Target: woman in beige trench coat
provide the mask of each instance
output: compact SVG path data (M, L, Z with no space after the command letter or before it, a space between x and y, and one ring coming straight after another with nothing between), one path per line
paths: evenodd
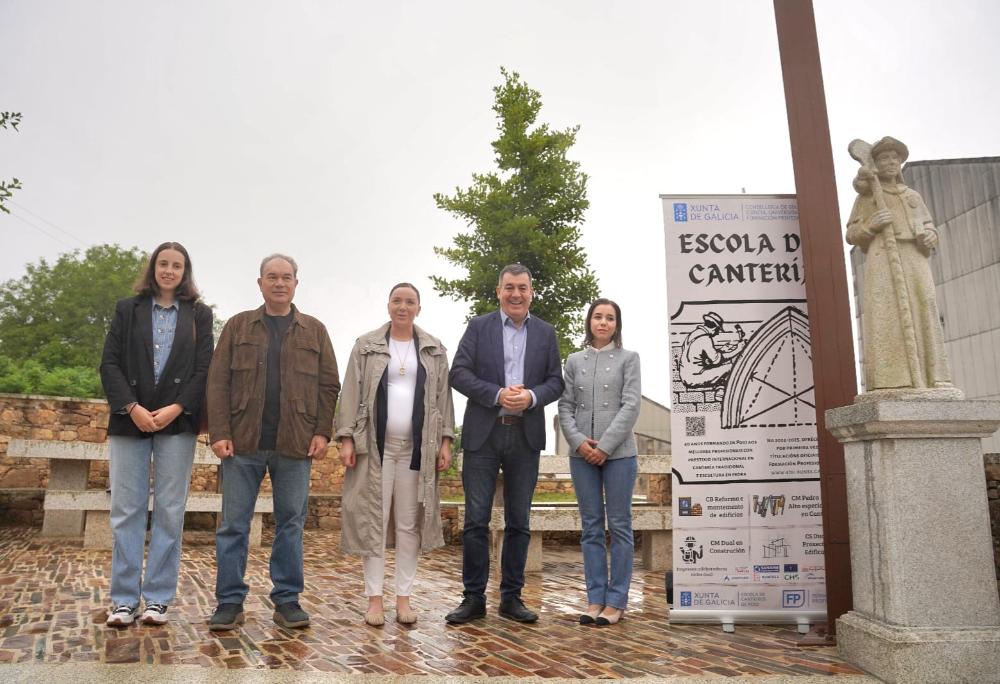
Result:
M344 379L336 419L340 458L346 467L341 516L341 550L364 557L365 593L369 600L364 622L375 627L384 624L383 584L386 541L390 534L395 534L396 621L409 625L417 620L409 601L419 553L443 546L437 476L450 465L455 416L449 387L447 354L440 341L413 324L420 309L419 291L410 283L400 283L391 289L388 304L389 322L357 339L351 354Z

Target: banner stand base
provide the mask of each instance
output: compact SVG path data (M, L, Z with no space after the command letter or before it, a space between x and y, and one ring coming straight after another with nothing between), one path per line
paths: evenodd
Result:
M831 646L836 646L836 636L829 633L827 622L812 625L806 632L804 636L795 644L800 647Z
M725 632L733 632L738 624L795 625L799 634L807 634L813 624L825 624L825 613L812 610L807 611L773 610L720 610L716 609L694 610L671 611L669 621L671 625L694 624L720 624Z

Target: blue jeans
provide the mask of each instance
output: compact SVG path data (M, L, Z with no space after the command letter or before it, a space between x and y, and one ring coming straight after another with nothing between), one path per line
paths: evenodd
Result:
M190 433L172 434L154 433L150 438L144 438L114 435L109 437L109 474L111 489L110 522L114 539L112 555L111 598L114 605L138 606L141 597L147 603L170 604L176 593L181 550L185 509L195 449L195 435ZM154 505L148 556L143 576L143 564L149 503L151 462L154 475Z
M504 510L505 520L504 539L501 563L501 599L519 597L524 584L524 571L530 538L529 521L532 497L538 477L539 453L528 445L521 425L506 425L495 424L487 440L479 450L464 452L462 476L466 513L463 534L463 582L465 596L484 597L490 569L489 527L498 473L502 469L504 476Z
M582 523L581 545L583 556L588 603L607 606L622 610L626 608L633 567L634 541L632 526L631 501L637 473L637 459L633 457L607 460L601 467L589 464L581 457L571 456L570 461L571 475L578 502ZM605 516L611 539L611 560L609 576L605 535Z
M237 454L222 460L222 521L217 531L216 542L217 569L216 596L218 603L243 604L249 588L244 579L248 554L250 528L259 489L265 473L270 473L274 506L275 534L272 546L269 568L273 587L270 596L274 606L296 601L304 586L303 553L303 528L307 513L312 459L286 457L274 451L263 451L246 455Z

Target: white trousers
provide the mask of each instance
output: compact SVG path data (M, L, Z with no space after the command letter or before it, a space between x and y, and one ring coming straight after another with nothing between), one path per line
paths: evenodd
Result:
M387 438L382 465L382 492L383 514L382 555L364 558L365 596L383 596L383 584L385 572L385 541L391 508L395 522L395 576L396 596L410 596L413 585L421 542L418 519L420 508L418 503L419 471L411 470L412 441Z

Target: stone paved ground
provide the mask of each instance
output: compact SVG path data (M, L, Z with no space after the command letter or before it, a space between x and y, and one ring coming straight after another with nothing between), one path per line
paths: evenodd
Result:
M407 627L391 622L381 629L363 625L360 563L339 553L336 533L310 530L306 537L306 589L301 602L313 619L311 630L286 630L273 625L268 592L266 549L253 551L247 567L251 592L247 602L248 621L240 631L212 634L204 622L214 606L214 546L207 532L188 540L184 553L178 597L170 612L171 622L162 629L136 626L120 630L104 626L110 556L108 551L84 550L78 541L40 539L35 528L0 527L0 663L141 663L225 668L284 669L319 672L415 675L529 676L552 678L627 678L645 676L858 675L828 647L798 648L795 629L772 626L739 626L735 634L725 634L716 626L669 625L662 574L636 570L627 620L612 628L581 627L575 622L583 597L579 550L568 548L547 552L544 572L530 576L523 596L530 607L540 608L541 620L537 625L520 625L495 616L496 593L489 594L490 616L467 626L447 626L442 617L460 597L460 548L444 548L421 560L414 603L420 612L420 622Z

